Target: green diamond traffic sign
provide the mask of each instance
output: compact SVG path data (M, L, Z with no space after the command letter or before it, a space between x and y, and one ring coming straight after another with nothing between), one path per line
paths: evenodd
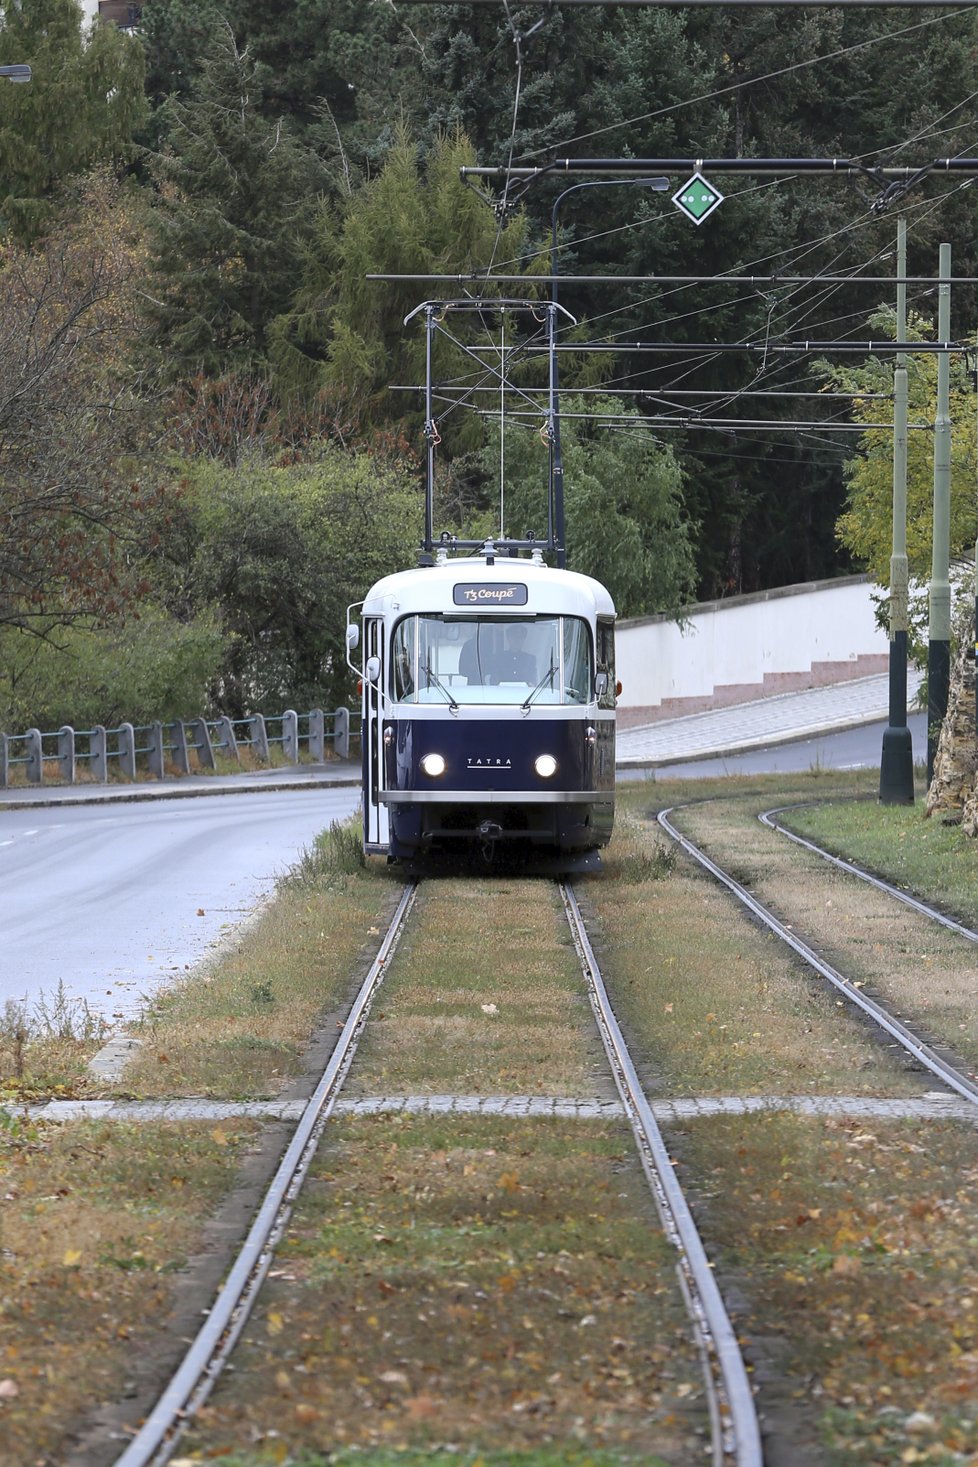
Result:
M722 204L724 196L697 170L672 198L672 203L698 226Z

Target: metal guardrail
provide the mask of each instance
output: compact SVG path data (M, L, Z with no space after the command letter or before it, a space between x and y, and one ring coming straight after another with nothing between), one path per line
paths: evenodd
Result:
M111 770L132 781L144 774L161 780L170 769L180 774L217 769L218 756L240 765L243 751L249 750L260 764L272 763L272 750L280 748L286 764L299 764L304 756L314 762L322 762L330 745L335 758L349 759L351 742L359 740L359 716L342 707L331 712L315 709L303 714L290 710L275 716L253 715L239 721L224 717L213 720L201 718L137 725L125 722L112 729L99 725L84 731L66 725L56 732L42 732L34 727L21 734L0 733L0 788L10 788L11 773L23 766L28 783L39 784L52 777L62 783L75 784L79 766L86 766L94 780L106 784Z

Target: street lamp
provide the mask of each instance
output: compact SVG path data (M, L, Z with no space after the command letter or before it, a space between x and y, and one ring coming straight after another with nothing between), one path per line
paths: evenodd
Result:
M0 66L0 77L5 77L13 83L23 83L30 82L32 78L32 71L30 65L22 63Z
M552 377L554 414L550 472L550 490L558 567L565 567L566 561L562 459L560 439L560 422L556 351L553 347ZM590 180L572 185L558 194L553 204L551 214L551 301L555 308L558 304L557 215L560 204L571 193L585 189L620 185L643 186L655 192L663 192L670 187L670 180L662 175L644 178L623 178Z

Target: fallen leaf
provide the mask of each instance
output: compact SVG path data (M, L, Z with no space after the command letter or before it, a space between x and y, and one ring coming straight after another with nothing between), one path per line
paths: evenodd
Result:
M196 914L198 917L202 917L206 915L204 908L198 908Z
M7 1400L16 1398L19 1394L19 1388L17 1384L13 1379L7 1378L0 1381L0 1400Z
M267 1332L273 1336L281 1333L284 1327L284 1319L280 1313L274 1311L269 1313L266 1323Z
M65 1267L73 1267L78 1265L82 1257L82 1251L78 1249L66 1249L63 1259L63 1263Z

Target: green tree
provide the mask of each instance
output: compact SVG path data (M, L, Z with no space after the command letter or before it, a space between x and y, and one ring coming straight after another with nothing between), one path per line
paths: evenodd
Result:
M466 270L487 263L496 237L496 222L484 203L460 182L458 168L475 160L469 144L461 135L439 137L426 158L402 129L381 172L349 197L338 232L333 233L325 215L316 248L311 250L293 308L276 325L273 355L279 394L312 396L323 390L347 394L364 426L408 422L414 432L420 423L417 398L389 395L390 383L417 387L425 379L424 332L418 319L405 327L405 318L426 298L424 283L376 283L364 278L370 273L424 274ZM502 258L520 257L525 245L525 226L518 218L502 230L497 247ZM448 430L453 451L481 446L482 429L470 418L460 432L455 421ZM460 369L460 357L440 341L434 372L441 380ZM449 287L431 286L426 291L438 299L454 294ZM459 321L459 335L471 334L471 324Z
M674 453L651 438L638 414L611 396L597 400L568 397L562 401L562 445L569 568L595 577L609 588L620 616L635 616L661 611L678 611L691 599L695 581L694 528L685 516L682 474ZM536 429L509 426L504 433L504 535L545 537L549 451ZM500 435L495 429L485 455L489 483L499 483ZM498 515L494 525L481 524L479 532L499 532Z
M352 692L345 657L345 612L380 575L402 568L409 551L420 540L421 506L415 474L400 462L327 448L314 460L283 467L256 458L233 469L202 459L190 464L179 512L171 516L162 537L156 573L172 613L186 620L210 607L217 612L231 641L215 687L220 708L238 716L250 711L278 711L284 706L330 706L349 701Z
M78 729L95 725L116 726L124 720L139 724L205 714L226 652L227 638L214 611L205 610L189 621L182 621L145 599L132 616L101 625L77 623L43 639L15 627L0 628L0 726L9 732L35 727L48 731L69 724Z
M270 122L261 112L261 86L253 57L240 49L230 29L222 24L215 33L192 98L167 103L167 144L154 160L160 192L153 230L157 286L148 308L163 373L183 381L197 375L261 371L265 363L269 322L286 308L294 291L325 176L317 156L293 137L285 121Z
M866 429L846 467L847 500L837 524L837 536L879 586L888 586L892 548L892 480L893 446L892 426ZM976 533L975 487L976 463L975 393L961 356L952 358L950 408L952 424L950 541L952 556L973 552ZM911 579L919 583L927 580L931 569L933 520L933 438L931 432L908 431L907 512L907 552ZM853 403L855 421L892 423L892 362L874 358L859 366L821 364L821 371L828 386L866 395ZM931 354L908 357L908 422L933 424L936 411L937 356ZM878 312L871 320L873 331L894 335L895 313L887 308ZM908 323L908 339L925 340L931 333L930 324L913 313Z
M133 154L132 139L145 113L142 52L137 42L113 26L96 24L88 38L83 33L82 11L76 0L22 0L4 7L0 21L0 63L27 62L32 68L32 81L25 86L4 86L0 119L0 229L13 232L21 242L35 238L51 217L53 197L61 184L99 164L127 162Z

